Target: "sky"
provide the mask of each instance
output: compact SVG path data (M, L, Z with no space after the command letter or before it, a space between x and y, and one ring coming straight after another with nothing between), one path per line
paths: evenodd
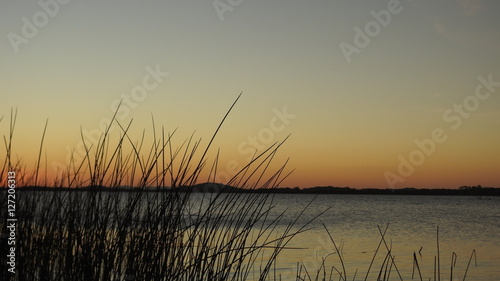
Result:
M35 164L45 123L49 119L44 145L48 173L54 173L57 167L63 167L81 140L81 131L90 139L98 135L123 99L117 118L124 123L133 120L131 135L139 137L144 129L151 136L152 120L170 132L177 130L179 144L193 133L206 143L229 107L239 94L244 92L217 137L213 147L220 148L220 174L231 175L233 166L242 167L253 153L289 136L275 160L279 166L290 157L287 167L294 172L281 184L288 187L347 186L355 188L456 188L463 185L500 186L500 37L500 2L491 0L388 1L290 0L252 0L117 1L41 0L37 1L3 1L0 5L0 117L0 135L7 135L11 108L18 109L13 151L29 168Z

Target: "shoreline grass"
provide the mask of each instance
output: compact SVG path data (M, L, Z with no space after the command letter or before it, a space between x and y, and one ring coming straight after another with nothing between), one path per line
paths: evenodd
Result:
M48 126L48 120L45 124L34 169L30 172L22 160L13 160L12 152L17 110L12 110L8 136L4 136L5 156L0 175L0 184L6 183L6 171L16 171L20 186L39 185L42 176L44 185L54 187L46 192L20 191L17 204L18 225L17 266L20 270L14 275L8 275L9 280L246 280L253 278L259 280L281 280L275 269L277 260L293 238L309 230L310 225L322 212L303 224L299 224L299 219L314 201L309 203L296 218L283 227L279 227L285 213L271 215L274 205L273 194L208 192L193 190L184 193L183 188L195 186L205 171L209 171L205 176L215 191L222 191L230 185L243 188L253 189L277 187L290 174L285 171L287 161L275 171L270 171L270 166L284 141L274 143L265 150L255 154L251 161L224 185L216 183L219 151L210 164L208 154L221 127L241 95L241 93L223 117L207 144L202 149L202 141L191 136L175 147L173 139L176 132L166 133L163 126L158 132L152 117L153 140L148 144L144 132L139 140L131 139L132 122L122 124L113 116L112 122L119 128L119 137L112 137L109 127L95 144L87 143L81 134L86 154L81 161L72 160L65 171L56 176L51 186L41 172L42 152ZM342 253L325 224L325 230L337 252L326 255L318 269L309 269L298 262L296 280L353 280L362 274L348 275ZM378 274L377 280L388 280L399 273L384 231L379 228L381 239L365 278L373 271ZM1 192L0 214L6 219L6 194ZM377 270L371 268L379 249L383 259ZM107 192L125 186L133 187L133 193ZM340 265L326 266L327 258L337 255ZM167 186L171 187L170 192L144 192ZM81 192L71 192L60 187L73 188L91 187ZM7 232L4 218L1 222L2 234ZM6 263L2 255L2 275ZM414 252L416 268L422 277Z
M208 153L224 122L240 97L241 93L229 108L204 148L201 141L191 136L177 148L173 148L173 133L166 134L164 128L158 134L152 117L153 142L147 145L144 132L141 139L133 140L130 135L131 122L123 126L113 115L111 123L120 128L119 137L113 142L109 126L96 143L88 143L82 135L85 155L80 163L73 159L66 170L57 175L52 185L55 189L43 194L26 191L17 200L18 232L17 263L18 271L13 280L245 280L258 266L261 280L266 280L278 255L294 236L307 230L307 223L293 230L294 222L284 229L276 228L282 217L268 217L273 206L271 195L251 194L202 194L204 203L194 209L186 207L195 192L181 192L182 187L195 185L208 166ZM250 162L227 183L245 188L276 187L287 175L283 176L286 163L274 172L269 172L269 166L283 142L274 143L262 152L256 153ZM6 183L5 171L16 171L18 186L39 185L43 145L47 130L48 120L45 125L34 170L30 173L21 160L12 162L13 140L18 110L12 110L8 137L4 137L6 156L1 170L0 183ZM113 188L129 186L138 191L125 195L100 192L102 186ZM216 183L218 152L207 177L215 188L225 189ZM172 192L166 193L140 192L165 185L168 181ZM57 187L75 188L92 187L84 192L57 191ZM2 192L2 217L6 217L5 198ZM258 265L257 260L263 256L269 257ZM2 220L2 233L6 226Z

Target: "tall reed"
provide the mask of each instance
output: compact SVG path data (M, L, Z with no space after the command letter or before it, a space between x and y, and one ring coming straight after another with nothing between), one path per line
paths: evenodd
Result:
M4 138L5 155L0 174L0 184L5 187L7 171L16 171L18 184L37 188L28 190L18 189L17 214L19 218L17 226L17 274L4 275L5 255L0 256L2 276L6 280L248 280L281 280L275 269L276 262L291 240L297 235L308 230L311 220L298 226L299 219L309 206L285 227L281 226L284 213L272 217L273 195L257 193L225 193L229 185L243 188L276 187L289 175L285 171L287 161L273 173L269 168L284 141L272 144L265 150L255 154L249 163L224 185L216 182L220 155L218 149L213 160L208 159L214 142L226 119L238 100L240 95L225 114L206 145L192 135L177 146L174 142L177 130L167 134L164 127L158 130L152 117L152 139L148 142L145 131L138 140L131 137L132 121L124 125L116 119L116 111L109 128L104 131L96 143L90 143L82 136L85 154L80 162L74 156L68 166L55 177L49 189L38 190L40 185L49 186L47 178L40 182L43 145L48 126L47 120L42 134L35 166L31 171L21 159L14 159L13 148L17 109L11 111L8 133ZM325 256L317 269L307 268L298 261L296 280L359 280L403 280L391 248L385 237L388 226L383 230L379 227L380 240L365 274L349 271L342 253L327 226L322 225L336 251ZM0 192L1 233L6 233L6 192ZM439 232L437 230L437 254L434 268L435 280L440 280ZM418 257L413 253L413 276L417 272L420 280L424 280ZM456 275L454 271L457 255L453 252L450 270L450 280ZM463 276L465 281L472 260L477 261L474 249ZM111 125L119 129L118 137L111 134ZM329 265L330 260L336 256L337 265ZM208 185L195 185L199 182L208 182Z
M47 128L45 123L35 168L30 173L20 161L13 163L12 148L17 112L12 110L8 137L4 137L6 153L0 177L0 182L5 183L5 171L16 171L19 176L18 185L35 186L34 190L18 189L17 215L20 219L17 226L17 238L18 272L10 280L248 280L251 274L258 272L258 280L267 280L277 258L294 236L306 230L308 224L297 226L295 221L282 230L277 228L283 214L272 218L269 213L273 208L272 195L253 193L223 193L227 186L217 183L218 152L207 175L211 188L219 192L209 193L191 188L199 182L209 163L208 155L223 124L240 97L241 93L223 117L204 149L201 139L196 141L192 135L176 148L173 142L175 133L166 133L163 126L159 132L152 117L153 140L148 143L144 132L139 140L132 139L130 131L133 123L122 124L113 116L111 124L102 134L96 143L90 143L82 136L85 155L79 162L73 157L66 169L56 176L50 189L39 191L42 150ZM287 175L283 176L286 163L273 173L268 169L282 143L278 142L260 152L227 183L241 188L276 187ZM3 191L0 205L3 217L6 202ZM112 124L119 129L119 137L114 137L111 133ZM1 231L5 231L4 220Z

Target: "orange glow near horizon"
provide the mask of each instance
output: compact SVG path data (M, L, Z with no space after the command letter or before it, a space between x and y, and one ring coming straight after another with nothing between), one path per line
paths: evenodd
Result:
M357 188L390 188L384 175L388 170L397 175L398 169L401 164L399 156L392 159L383 155L389 153L389 149L370 153L370 149L364 148L356 152L334 148L328 148L328 144L319 142L313 147L309 147L307 154L298 153L301 143L292 137L278 152L266 175L271 176L273 171L277 171L290 155L290 160L281 176L283 176L295 169L288 178L282 182L281 187L294 187L333 186ZM496 187L498 178L495 164L497 157L488 154L489 150L483 146L474 151L466 151L470 156L466 162L457 161L463 156L448 153L449 147L425 159L423 164L414 167L414 172L393 188L413 187L420 188L457 188L463 185L479 185ZM216 157L217 148L221 148L216 182L225 182L246 165L249 155L238 154L238 148L243 142L216 139L207 157L207 163L198 180L199 184L208 180L208 174ZM70 145L64 145L61 139L52 140L55 133L51 131L49 125L41 156L38 182L52 185L56 179L60 180L62 171L66 169L71 158ZM25 184L33 184L34 173L40 144L42 129L32 131L39 131L39 137L29 137L31 133L22 130L30 127L17 124L13 140L13 161L16 165L19 158L22 167L25 180L32 179ZM73 156L74 164L69 166L74 172L75 164L85 161L83 143L76 138L68 136L68 140L76 142ZM173 151L180 147L182 154L186 146L181 146L188 136L173 135L172 140ZM151 139L145 139L141 157L145 160L153 144ZM202 138L202 143L196 155L200 157L209 138L194 135L193 142ZM88 177L88 163L83 163L80 176ZM117 130L109 138L117 143L119 135ZM122 155L133 154L128 143ZM114 149L113 144L109 144L108 159ZM91 145L88 134L86 135L87 147ZM142 136L131 130L130 134L136 137ZM336 157L328 158L321 155L336 155ZM199 158L195 159L191 165L198 164ZM95 153L95 143L90 155ZM176 161L174 167L178 167L180 161ZM4 130L7 123L4 119ZM469 171L459 173L456 171ZM474 158L475 153L479 158ZM153 133L147 133L151 137Z

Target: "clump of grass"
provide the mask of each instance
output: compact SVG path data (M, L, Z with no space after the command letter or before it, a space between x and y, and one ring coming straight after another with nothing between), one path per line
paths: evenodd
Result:
M10 280L250 280L282 280L276 274L275 265L280 255L295 236L308 230L310 221L303 225L296 225L299 219L309 206L293 221L283 228L280 224L284 213L274 217L270 215L274 207L272 195L257 193L223 193L228 185L244 188L276 187L289 175L285 173L286 162L273 173L269 168L283 142L278 142L254 156L250 162L225 184L216 184L219 150L210 165L208 158L215 138L239 97L225 114L208 143L202 148L203 143L192 135L177 146L173 143L176 132L166 133L164 128L158 131L152 118L153 141L147 142L145 132L139 140L131 139L132 122L121 124L113 115L112 122L119 130L119 137L113 138L109 126L96 143L89 143L82 137L86 156L80 161L72 160L66 169L56 176L50 189L18 190L17 212L18 216L17 239L18 273ZM306 268L303 264L297 263L296 280L390 280L403 280L391 248L385 237L388 226L383 230L379 227L380 240L365 275L349 272L342 252L327 227L323 226L336 251L325 256L317 269ZM5 155L0 175L0 184L5 187L7 171L16 171L18 186L48 186L47 176L41 183L41 166L43 145L48 125L43 130L36 164L31 172L19 157L15 161L12 153L17 111L12 109L8 137L4 136ZM219 191L207 193L192 188L208 169L206 182L210 183L209 189ZM434 280L440 280L439 231L436 238L437 254L434 267ZM413 253L413 275L423 281L419 258ZM0 216L6 218L6 195L3 191L0 195ZM457 255L453 252L450 268L450 280L455 277ZM472 260L476 261L476 253L473 249L463 276L465 281ZM329 260L336 255L339 265L328 266ZM2 232L6 232L5 219L0 221ZM121 188L125 186L129 188L125 193ZM4 264L5 254L0 260Z
M43 191L19 189L17 239L18 271L13 280L246 280L258 270L258 280L267 280L277 258L294 236L307 230L308 224L296 227L297 219L284 229L277 227L283 216L271 217L270 212L273 208L272 195L253 193L206 193L185 188L198 183L209 161L207 156L220 129L239 98L239 95L225 115L206 146L202 149L202 142L191 136L175 149L173 143L175 132L166 134L163 126L159 133L152 118L153 141L147 145L144 132L140 140L133 140L130 133L132 123L122 124L113 116L112 123L119 128L119 137L114 141L109 126L96 143L86 143L82 133L85 155L82 161L72 160L67 169L58 174L50 188ZM286 163L275 172L269 172L269 166L283 142L278 142L258 154L227 183L241 188L276 187L287 175L283 176ZM47 122L43 131L38 158L33 172L28 172L22 161L12 162L12 147L17 112L12 110L9 137L4 137L6 155L0 177L8 170L18 172L18 185L40 186L42 148L47 128ZM213 188L223 191L226 187L215 182L218 162L218 152L207 177ZM6 208L3 192L1 202L2 214ZM129 187L126 192L115 192L125 186ZM6 178L0 178L2 184Z

